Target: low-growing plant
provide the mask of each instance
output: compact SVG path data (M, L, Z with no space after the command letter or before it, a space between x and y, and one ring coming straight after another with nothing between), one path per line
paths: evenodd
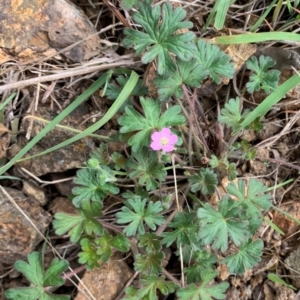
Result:
M141 80L126 100L128 103L118 120L120 126L118 138L126 147L126 151L111 152L108 144L102 143L87 162L85 167L77 172L72 202L77 211L77 214L57 213L53 224L56 235L68 234L72 243L77 243L81 250L78 256L80 263L91 269L98 267L109 260L115 251L125 252L132 251L135 271L140 274L139 285L126 288L124 299L158 299L157 291L165 295L176 292L178 299L224 299L229 284L218 279L217 266L225 264L230 274L242 274L257 264L261 259L264 242L255 235L263 222L263 214L271 208L271 198L265 185L257 179L238 179L235 163L229 160L232 149L239 149L247 160L255 155L243 141L226 149L218 156L213 153L209 154L203 140L199 137L202 133L192 112L193 107L184 105L183 101L193 105L191 91L201 87L207 78L220 85L223 78L231 79L235 72L229 56L216 46L201 39L196 40L193 32L178 33L179 29L192 28L192 23L184 20L186 13L182 7L173 8L171 4L155 5L149 0L135 1L124 1L124 6L130 7L136 5L137 10L131 15L141 30L125 29L124 46L134 48L144 63L155 62L158 71L153 83L157 90L158 100L146 96L147 88L143 86ZM67 299L44 292L44 287L51 285L57 286L63 284L55 277L67 268L66 262L56 260L47 272L43 273L40 254L34 253L28 256L29 265L17 261L15 267L23 273L34 286L26 289L27 299ZM262 57L258 60L252 57L246 65L254 72L246 86L250 93L259 89L271 92L278 80L278 72L266 70L274 63L268 58ZM255 118L249 110L242 111L240 99L236 98L226 102L217 120L236 134L245 128L242 124L250 114L253 122L248 122L247 127L262 115L258 114ZM181 275L175 278L169 274L163 263L167 247L171 247L181 263ZM115 100L128 80L125 74L116 78L117 84L108 84L107 97ZM217 203L210 203L209 197L216 192L219 182L225 174L230 180L224 194L219 195ZM108 197L112 199L117 195L118 212L111 214L104 208ZM7 299L17 299L18 289L11 289L6 292ZM201 165L200 158L208 153L208 164ZM104 218L108 213L115 220L109 224ZM35 266L32 275L28 275L29 266ZM134 183L134 188L126 188L126 182ZM188 119L190 128L185 128ZM138 103L133 102L142 95ZM182 184L177 179L179 173ZM55 280L47 280L48 276ZM199 151L203 152L199 158Z

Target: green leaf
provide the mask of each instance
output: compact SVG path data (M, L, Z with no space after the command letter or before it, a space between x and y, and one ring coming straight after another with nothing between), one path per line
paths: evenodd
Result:
M212 247L215 251L219 249L224 253L228 248L228 238L230 238L236 246L240 246L243 241L249 237L248 226L249 222L240 218L241 214L241 208L232 208L234 201L227 197L223 197L219 204L219 211L215 210L209 203L205 203L203 207L198 209L198 217L200 220L201 227L199 232L199 236L205 244L209 244L213 243Z
M105 143L101 143L97 149L92 153L91 158L95 158L101 166L102 165L108 165L110 161L109 157L108 148L107 144ZM97 167L96 165L95 167Z
M198 230L199 226L194 222L196 216L194 212L189 213L183 212L178 212L175 217L173 221L169 223L168 227L170 228L174 228L174 230L170 232L169 231L162 233L163 240L162 243L169 247L176 241L177 247L179 247L181 243L182 244L186 244L190 245L191 244L197 239L196 237L196 233Z
M285 233L276 225L270 220L268 218L264 218L264 221L273 229L278 233L282 235L285 235Z
M203 252L205 247L205 246L200 240L199 242L199 237L196 242L192 244L188 245L189 244L182 244L182 251L177 250L175 253L178 256L180 256L182 252L182 257L183 261L189 264L193 261L194 261L194 258L197 259L197 253L199 252Z
M294 290L298 290L293 286L288 284L283 280L276 275L277 274L269 273L268 275L268 279L273 282L277 283L292 289Z
M253 73L250 77L250 81L246 84L247 90L250 93L263 89L266 93L270 93L276 89L279 81L280 71L276 70L267 70L276 64L276 63L271 57L260 55L259 62L255 56L250 57L250 58L246 63L247 68L253 71Z
M149 192L147 191L142 187L138 185L135 185L134 188L134 192L130 190L126 190L126 192L122 193L122 197L125 199L131 199L137 196L139 196L143 199L146 198L150 198Z
M248 110L246 110L242 115L241 112L241 102L239 98L238 97L235 99L229 99L228 103L225 104L223 109L221 109L221 112L219 116L218 115L218 120L219 122L224 124L231 128L233 131L239 129L241 123L244 119L246 114L248 114Z
M42 257L41 253L37 252L33 252L29 254L28 255L28 263L27 263L23 261L19 260L15 262L14 267L17 271L21 272L27 279L35 285L38 286L43 286L43 272Z
M64 213L55 213L55 218L53 222L53 225L55 229L55 233L58 235L62 235L68 232L69 232L71 242L75 243L79 240L84 229L83 227L84 219L82 216L78 215L72 215Z
M100 267L99 261L100 262L102 258L102 255L97 254L98 247L96 246L94 242L87 238L83 238L80 242L82 248L82 252L79 253L78 256L79 257L78 262L81 264L85 264L88 270L92 270L96 267Z
M80 186L74 187L72 191L76 197L74 197L72 202L75 207L80 207L84 201L95 201L100 202L109 194L118 194L120 189L113 183L116 181L114 171L107 166L100 166L99 163L95 167L94 163L96 162L94 157L94 159L88 161L88 168L77 171L77 175L73 182Z
M102 261L104 262L108 262L113 252L113 248L110 243L112 238L108 233L109 232L105 231L102 237L101 237L96 240L95 241L98 246L97 253L101 258Z
M126 164L127 160L124 156L117 152L113 152L112 157L111 155L111 160L113 161L115 165L115 169L117 170L124 169Z
M228 256L220 261L223 263L226 263L231 273L238 274L243 274L247 269L249 270L259 262L260 262L262 254L263 246L263 242L259 239L253 242L250 238L249 240L244 243L240 246L240 248L235 254Z
M59 275L66 270L67 270L69 265L67 261L65 260L59 260L58 258L54 258L49 267L46 271L44 275L44 280L43 285L44 287L49 286L61 286L64 284L64 280Z
M43 288L41 286L40 288L34 287L26 287L24 288L12 288L5 291L5 297L9 300L25 300L23 299L30 300L39 300L43 292Z
M147 148L143 147L140 151L136 153L132 153L132 157L128 160L127 164L130 171L128 176L132 179L138 179L139 184L142 185L146 184L146 191L156 190L159 185L159 181L164 181L167 174L167 170L164 170L164 165L158 162L158 158L157 153L152 151L150 153Z
M173 106L166 110L161 116L161 106L159 101L155 101L150 98L140 98L141 103L145 116L143 116L132 107L128 105L125 109L126 114L120 117L118 121L121 126L120 131L122 133L126 133L135 132L128 141L128 145L132 146L132 151L136 152L140 151L143 146L149 147L150 143L150 137L153 131L160 130L165 127L173 126L178 125L183 125L185 122L185 118L179 114L181 109L178 105Z
M113 100L117 98L128 81L128 80L129 79L122 75L121 75L116 78L118 85L114 84L109 84L107 90L106 94L108 98L109 99ZM143 82L140 78L137 83L131 93L129 97L124 102L124 103L128 101L130 96L142 96L148 93L148 89L143 84Z
M158 76L154 79L154 83L158 89L159 99L162 101L167 101L170 97L174 95L179 98L183 98L183 93L182 86L187 85L191 87L200 87L203 80L207 78L209 72L202 67L195 59L185 62L178 59L176 71L172 72L166 79L164 76Z
M145 207L148 199L141 200L141 197L137 196L132 199L129 199L126 204L132 208L130 209L125 206L122 207L122 211L116 214L117 219L117 223L120 224L131 223L124 228L124 233L128 236L132 236L136 234L137 231L140 235L145 233L144 223L152 230L156 230L156 226L161 226L164 222L164 217L158 214L162 211L161 203L157 202L153 203L151 200L148 204L146 209Z
M159 276L159 277L152 275L148 276L147 276L141 280L141 288L140 288L138 293L139 299L144 299L144 298L153 300L158 299L157 293L158 289L162 294L166 296L171 294L174 293L174 292L177 287L173 282L166 281L164 276Z
M227 78L233 78L234 72L234 64L230 62L231 58L217 46L213 44L207 42L200 38L197 43L197 55L196 57L201 66L204 71L209 73L210 77L218 84L220 84L222 77Z
M161 250L162 246L160 237L153 233L146 233L142 235L138 235L139 247L143 247L147 252L156 251L154 250L158 251Z
M215 264L217 261L217 256L205 250L201 251L197 250L192 256L192 258L190 254L190 266L185 268L184 269L184 273L186 274L187 280L187 284L196 283L200 282L206 272L211 272L212 274L215 269Z
M227 159L226 155L222 157L219 159L214 155L212 155L210 160L209 163L212 168L218 168L218 169L223 176L224 172L227 174L229 180L232 181L237 177L237 172L235 163L229 163L228 159Z
M200 168L199 173L199 175L194 175L189 178L189 182L192 183L191 190L194 193L200 190L203 195L213 194L215 190L216 186L218 182L217 176L214 172L213 170L205 168Z
M195 46L193 42L195 34L191 32L180 34L175 34L176 31L183 28L190 28L194 25L188 21L182 21L186 15L186 11L180 7L176 7L173 11L171 3L163 3L161 12L160 6L156 5L152 7L149 2L141 2L139 8L138 12L133 13L133 18L136 23L140 24L145 32L142 32L128 28L123 31L126 37L123 41L124 47L129 47L133 45L138 55L144 53L142 57L142 62L146 64L156 59L157 57L158 67L158 72L160 75L169 73L174 66L174 63L171 55L174 54L180 59L187 62L195 53Z
M266 193L268 189L262 182L255 179L251 178L246 189L244 180L238 180L237 186L233 181L227 186L227 190L230 195L237 197L241 201L236 201L235 204L236 206L241 205L246 208L249 216L257 215L261 216L261 210L269 210L271 206L270 198L271 199L270 195Z
M120 2L121 7L126 8L124 9L129 10L138 4L139 1L137 0L121 0L121 4Z
M285 96L288 92L297 86L300 82L300 76L296 73L282 84L274 91L267 97L266 97L262 103L261 103L249 114L247 116L240 126L243 128L245 128L258 118L260 118L270 111L271 108ZM248 38L253 36L258 34L247 34ZM266 34L270 34L272 32L266 32ZM274 34L278 35L278 32L274 32ZM297 34L298 38L299 34Z
M67 233L67 231L70 236L70 240L74 243L78 241L85 231L89 235L93 234L97 235L101 235L103 231L103 226L96 218L102 216L102 204L98 202L82 202L82 208L78 209L79 215L73 215L65 213L56 213L53 223L55 230L56 234L61 235Z
M127 78L121 75L116 78L118 85L110 83L108 86L106 93L108 99L113 100L114 100L119 96L127 82L129 78ZM118 112L120 112L124 111L125 106L129 104L128 103L130 99L130 97L135 96L142 96L148 93L148 88L143 85L143 82L140 78L137 83L128 98L124 101L123 105L119 108Z
M39 252L33 252L28 255L28 263L21 261L16 261L14 266L16 270L20 272L32 283L30 287L26 288L14 288L10 289L5 292L5 296L10 300L28 299L29 300L47 299L50 300L67 300L71 298L63 295L54 295L48 292L46 292L44 288L50 286L62 286L64 283L63 277L58 276L67 269L69 265L66 260L60 260L56 258L53 260L49 268L48 268L44 274L42 256Z
M127 252L128 251L130 247L129 240L122 235L123 234L118 234L118 235L114 237L110 235L107 231L104 231L104 234L99 238L95 240L95 243L99 246L97 252L97 254L101 256L101 260L105 262L107 262L112 254L113 253L113 249L116 249L123 252Z
M209 161L209 165L213 168L217 168L220 164L219 160L215 155L211 155L211 157Z
M124 235L122 234L117 234L119 235L114 236L112 240L111 241L111 246L117 250L123 252L125 252L129 251L130 247L130 244L128 238L124 237Z
M200 286L195 285L197 284L191 284L187 287L185 288L181 288L177 291L177 295L179 300L205 300L222 299L226 299L225 291L226 291L229 286L230 285L226 282L222 283L213 285L209 284L216 276L218 272L206 272L200 285Z
M127 287L125 291L125 297L123 297L123 300L140 300L140 297L138 295L140 289L139 289L132 287Z
M231 181L235 180L236 179L238 174L237 170L236 165L235 163L229 163L227 170L228 174L228 180Z
M134 266L136 271L143 272L148 275L158 275L161 271L161 264L164 257L164 256L163 252L150 252L145 255L139 254L136 255Z
M33 138L9 161L6 165L0 168L0 176L12 166L14 165L16 161L21 159L31 148L43 138L47 135L47 133L68 116L76 107L82 103L87 99L101 87L108 79L114 72L110 70L97 80L79 96L67 107L47 125ZM43 154L39 153L35 155L35 157L41 155L54 151L54 147L57 150L77 140L86 136L88 131L89 133L93 133L93 125L85 131L71 138L72 139L65 140L61 143L42 152ZM96 123L97 127L99 123L108 122L106 121L112 117L112 112L117 109L120 104L118 101L107 113L101 120ZM135 84L137 80L138 76L135 72L132 72L132 79L131 83ZM128 84L127 88L130 86Z

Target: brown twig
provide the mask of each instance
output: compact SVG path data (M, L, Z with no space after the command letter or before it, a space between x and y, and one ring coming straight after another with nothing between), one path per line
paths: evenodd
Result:
M49 81L57 80L69 77L87 74L97 71L102 71L118 67L125 66L131 66L137 63L132 60L125 60L123 59L118 62L108 64L104 64L95 66L83 66L72 69L67 71L63 71L57 74L42 76L21 81L5 84L0 87L0 93L6 91L10 89L23 88L23 87Z

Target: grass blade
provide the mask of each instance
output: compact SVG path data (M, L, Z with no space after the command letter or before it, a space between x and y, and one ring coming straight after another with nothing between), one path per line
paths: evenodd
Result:
M242 44L260 42L265 42L274 40L275 41L290 40L288 41L300 42L300 34L284 32L266 32L262 33L255 33L243 34L227 36L220 36L213 39L210 41L219 44Z
M78 97L67 107L57 116L55 117L51 123L50 123L37 135L7 163L7 164L0 168L0 175L7 171L13 164L21 158L52 129L68 115L77 107L96 91L112 76L112 72L108 72L105 74L96 81L84 92Z
M252 27L251 26L250 32L255 32L263 22L263 21L267 19L266 18L269 13L277 1L278 0L273 0L271 4L270 4L266 10L257 21Z
M244 128L249 125L256 119L263 116L264 115L269 111L271 107L281 100L287 92L294 88L296 85L300 84L300 76L297 74L295 74L280 86L272 93L260 104L249 114L241 124L241 127Z
M234 1L233 2L229 0L217 0L216 5L215 3L216 9L216 16L214 24L214 27L218 30L222 29L224 25L225 20L229 7Z
M4 123L4 109L9 102L11 102L14 97L15 97L16 93L12 93L14 94L11 94L8 98L4 100L4 102L0 104L0 121L3 125Z
M128 81L125 85L122 91L118 97L114 102L105 115L97 122L85 130L73 137L63 142L40 153L26 158L18 160L21 161L37 157L52 152L70 144L91 134L97 130L101 127L113 117L121 106L122 106L124 102L129 96L138 81L139 77L135 72L132 72L130 77Z

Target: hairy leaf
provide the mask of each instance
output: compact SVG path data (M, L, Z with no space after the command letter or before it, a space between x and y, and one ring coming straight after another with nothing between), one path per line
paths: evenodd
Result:
M41 253L37 252L33 252L28 255L28 263L21 261L16 261L14 266L16 270L20 272L31 282L31 286L27 288L16 288L8 289L5 293L6 298L10 300L19 300L23 299L34 300L42 299L49 300L67 300L71 298L64 295L55 295L45 290L45 287L52 286L58 287L63 285L64 281L60 274L65 271L69 265L66 260L60 260L56 258L52 261L48 269L44 273L43 266L42 257Z
M134 132L134 136L133 134L128 141L128 143L134 152L140 151L143 146L149 147L150 143L150 137L153 131L160 130L166 127L178 125L183 125L185 122L185 118L179 114L181 109L178 105L173 106L165 111L161 115L161 106L159 101L155 101L150 98L140 98L141 103L145 116L143 116L132 107L128 105L125 109L126 114L120 117L118 121L121 126L120 133L127 133Z
M164 222L164 217L158 214L162 211L162 207L160 202L154 202L150 201L146 208L147 199L142 200L138 195L132 199L129 199L126 204L127 204L132 208L130 209L125 206L122 207L122 211L116 214L118 224L122 224L131 223L124 228L124 233L128 236L134 236L137 232L144 235L145 231L144 222L151 230L156 230L156 227L162 225Z
M196 216L194 212L188 213L182 212L178 212L174 219L168 226L169 228L173 228L174 230L170 232L171 231L167 231L162 234L163 239L162 243L169 247L176 241L177 246L180 246L180 244L190 245L191 244L196 240L196 234L198 230L199 226L194 222Z
M259 60L254 56L250 57L250 59L246 62L247 68L253 71L253 73L250 77L250 81L246 84L247 90L250 93L263 89L266 93L270 93L275 90L278 84L280 74L280 70L267 70L277 63L271 58L267 56L260 55Z
M246 208L249 216L257 215L261 215L261 210L268 210L271 206L270 198L272 197L268 194L266 194L267 188L262 182L255 179L251 178L247 187L244 180L238 180L237 186L233 181L227 187L228 193L233 196L237 197L239 201L235 202L235 206L241 205Z
M205 272L204 276L200 285L192 284L185 288L182 288L177 291L177 295L179 300L205 300L222 299L226 299L225 291L226 291L229 286L230 285L226 282L218 284L211 285L209 284L216 276L218 272Z
M64 234L68 232L70 236L70 240L74 243L78 241L83 234L85 233L89 235L95 234L96 235L101 235L103 231L103 226L95 217L102 217L102 204L98 202L82 202L82 208L78 209L79 215L73 215L65 213L56 213L54 222L53 220L53 225L55 229L56 234L60 235Z
M236 246L240 246L243 241L249 237L248 226L248 221L243 220L240 218L241 214L241 208L232 208L234 201L229 199L227 197L223 197L219 204L219 211L215 210L209 203L205 203L203 207L198 209L198 217L200 221L201 227L199 232L199 236L205 244L209 244L213 243L212 248L216 250L219 249L224 253L228 248L228 240L229 238L233 241Z
M174 95L179 98L183 98L183 94L182 85L187 85L191 87L199 87L204 79L208 76L209 72L202 67L195 59L186 62L178 60L177 67L166 79L164 76L159 76L155 78L154 83L157 86L160 100L163 101L167 101L170 97Z
M148 275L158 275L161 271L161 266L162 260L164 256L163 252L150 252L144 255L140 254L136 255L134 266L136 271L143 272Z
M234 64L229 62L231 60L230 56L221 51L219 47L213 44L211 44L201 39L199 39L197 43L197 55L196 57L201 66L205 71L209 72L210 77L218 84L220 84L222 77L227 78L233 78L234 72Z
M164 181L167 174L167 172L164 168L164 165L158 162L157 152L149 152L147 148L143 147L140 151L136 153L132 153L132 157L128 160L127 164L130 171L128 176L133 179L137 179L140 185L146 184L146 191L156 190L159 185L159 181Z
M74 197L72 202L75 207L80 207L84 201L95 201L100 202L109 194L115 194L119 193L119 189L114 182L116 181L114 171L107 166L100 166L96 158L92 158L92 159L88 161L88 168L77 171L77 175L73 182L80 186L77 186L72 190L76 197Z
M144 297L148 299L154 300L158 299L157 293L158 289L162 294L166 296L172 294L175 290L177 287L173 282L167 281L166 281L164 276L157 276L151 275L149 276L144 276L146 277L141 280L141 287L138 294L140 298L140 299L144 299Z
M248 268L248 270L254 267L257 263L261 261L262 252L263 248L263 244L262 240L259 239L253 242L250 238L249 240L242 244L239 249L235 254L228 256L221 261L222 263L226 263L231 273L238 274L243 274Z
M146 64L156 59L157 57L158 67L158 73L167 75L174 67L172 56L174 54L183 61L189 60L194 54L196 49L194 44L192 42L195 37L194 33L190 32L179 34L175 34L176 31L183 28L192 28L192 23L188 21L183 21L186 15L186 11L180 7L173 9L171 4L167 2L162 5L162 8L158 5L151 6L149 1L144 1L140 3L138 12L133 13L133 18L135 22L141 25L144 31L139 31L128 28L124 29L125 38L123 41L124 47L129 47L133 45L138 55L144 53L142 57L142 62Z
M188 181L192 183L191 190L194 193L200 190L202 194L206 195L214 193L216 185L217 185L218 181L217 177L213 170L205 168L201 168L199 172L199 174L191 176Z

